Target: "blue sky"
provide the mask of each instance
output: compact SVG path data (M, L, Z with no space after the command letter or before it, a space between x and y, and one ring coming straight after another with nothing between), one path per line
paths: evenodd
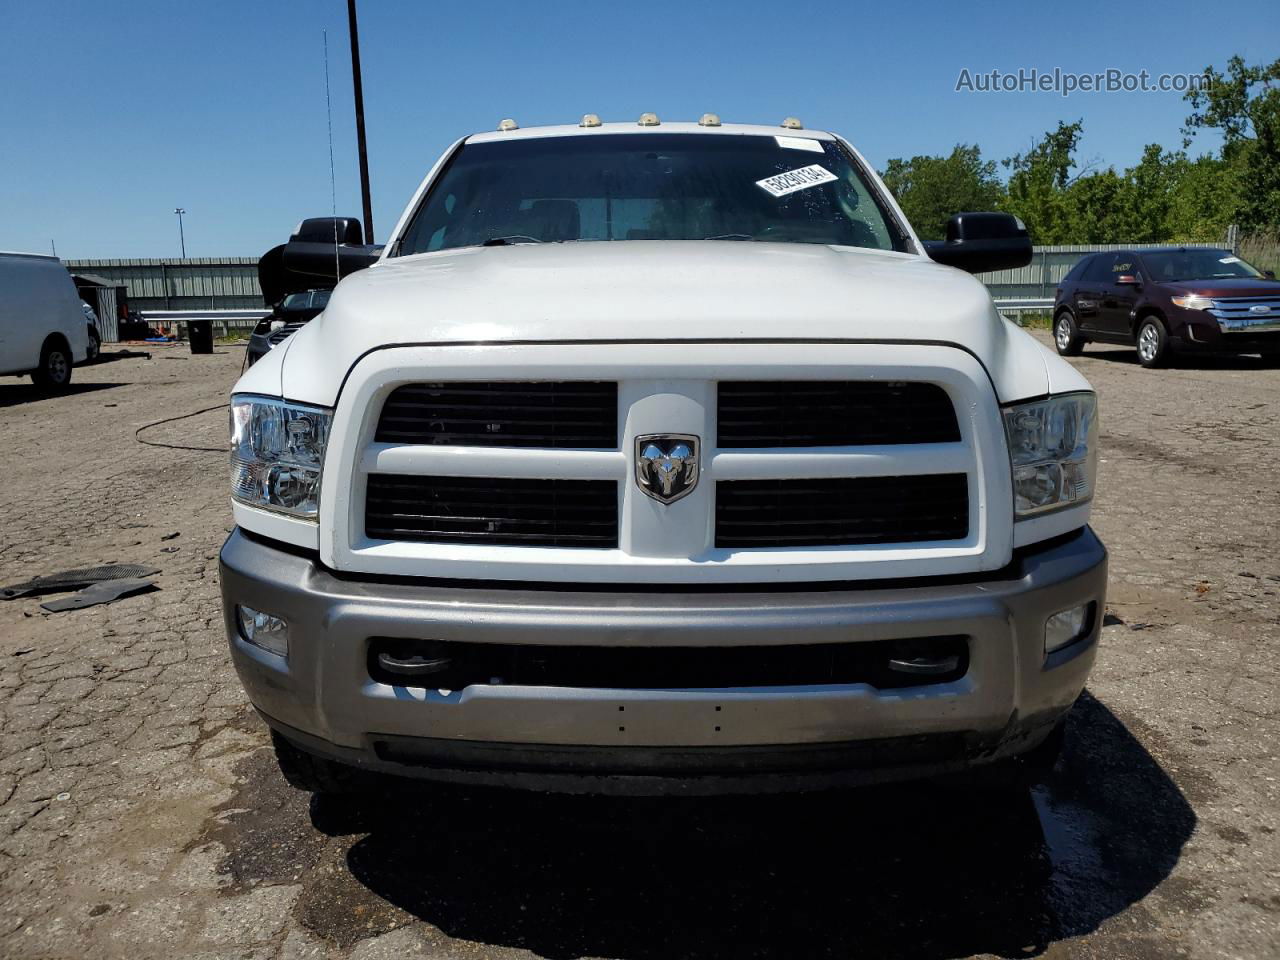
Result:
M472 0L464 4L360 0L361 34L375 225L383 240L422 175L451 140L512 115L523 125L574 121L585 112L626 121L649 109L668 119L691 119L711 110L732 121L776 123L788 114L847 135L879 169L891 157L946 152L957 142L977 142L989 159L1003 159L1061 120L1084 119L1081 158L1122 167L1134 162L1148 141L1177 148L1186 107L1177 93L987 94L954 92L959 71L1018 70L1196 72L1237 52L1253 63L1280 53L1280 3L1240 0L1215 17L1204 2L1163 4L881 3L721 0L635 3ZM338 212L360 214L344 0L285 0L120 3L0 0L0 249L49 251L51 238L63 258L173 256L179 253L175 206L185 206L188 256L257 255L284 239L300 217L330 212L330 185L321 30L329 29ZM1217 142L1201 137L1192 152L1215 149Z

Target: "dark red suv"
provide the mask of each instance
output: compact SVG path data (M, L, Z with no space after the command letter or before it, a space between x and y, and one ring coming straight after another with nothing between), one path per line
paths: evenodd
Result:
M1280 284L1270 271L1263 273L1225 249L1193 247L1170 247L1094 253L1079 261L1058 287L1054 308L1054 337L1059 354L1076 355L1087 342L1135 344L1142 366L1157 367L1168 361L1172 353L1196 351L1259 355L1271 365L1280 364Z

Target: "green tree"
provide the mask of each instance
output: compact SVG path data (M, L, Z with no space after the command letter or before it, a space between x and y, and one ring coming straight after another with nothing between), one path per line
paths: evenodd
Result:
M995 162L982 160L980 149L975 145L957 144L949 156L917 156L907 160L896 158L889 160L882 176L912 225L923 240L944 239L946 220L957 212L992 210L998 208L1003 197L1003 188L997 176Z
M1183 126L1184 146L1189 145L1196 132L1205 129L1219 130L1223 138L1221 157L1233 170L1236 181L1234 212L1236 221L1248 229L1280 225L1280 58L1268 64L1250 66L1238 55L1228 61L1225 71L1219 71L1211 66L1204 71L1209 82L1203 87L1189 91L1185 96L1193 110Z
M1071 171L1075 165L1074 154L1082 129L1082 121L1071 123L1059 122L1058 127L1033 144L1025 154L1018 154L1003 161L1003 165L1010 170L1004 209L1018 216L1026 225L1033 241L1038 244L1057 244L1079 242L1072 235L1064 195L1072 181Z

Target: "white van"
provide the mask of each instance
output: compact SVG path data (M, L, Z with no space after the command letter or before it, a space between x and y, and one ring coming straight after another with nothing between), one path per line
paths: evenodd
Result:
M50 390L62 390L69 386L73 364L87 360L88 337L83 308L70 274L57 257L35 254L0 252L0 375L30 375L37 386Z

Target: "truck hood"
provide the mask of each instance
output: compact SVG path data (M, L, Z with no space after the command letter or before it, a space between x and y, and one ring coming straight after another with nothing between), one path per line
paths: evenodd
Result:
M983 284L967 274L914 255L807 244L718 241L631 241L531 244L454 250L385 260L340 282L324 312L251 370L237 390L264 392L274 369L281 395L297 401L332 405L348 371L368 351L390 346L458 343L790 340L944 343L969 351L984 364L1002 402L1088 386L1070 367L1019 328L999 317Z

